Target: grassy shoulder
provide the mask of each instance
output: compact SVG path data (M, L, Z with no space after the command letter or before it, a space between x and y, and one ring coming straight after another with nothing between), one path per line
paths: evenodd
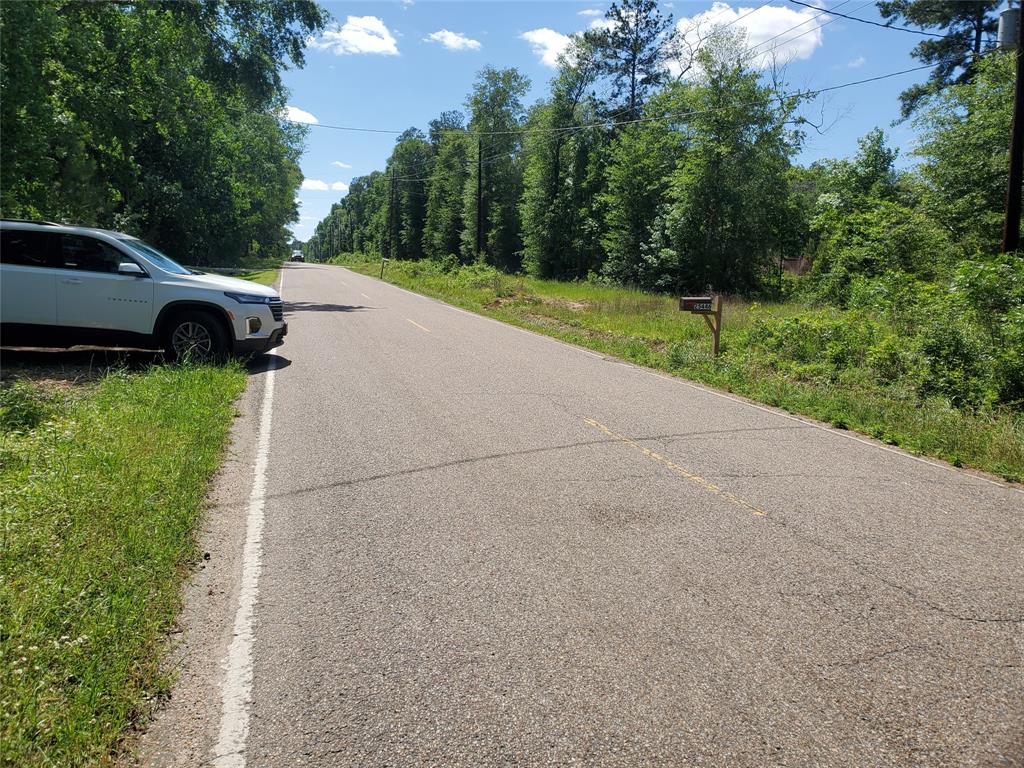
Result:
M147 700L170 684L159 668L160 649L179 608L181 582L195 553L194 527L203 505L209 479L218 466L234 412L233 402L245 386L245 372L237 365L225 367L155 366L141 373L110 372L98 382L62 390L22 381L0 389L0 765L79 766L106 762L128 725L144 710Z
M259 270L240 274L236 277L263 285L272 286L276 284L279 274L279 269L268 269L266 270Z
M591 283L566 283L500 274L485 268L444 269L427 262L388 262L384 278L400 286L509 323L738 394L847 429L855 430L918 454L936 457L1018 481L1024 478L1024 413L1007 408L960 409L941 397L928 396L908 385L896 372L901 364L901 338L887 333L884 319L832 308L812 308L796 303L727 302L724 309L721 357L712 357L710 334L702 318L680 312L673 298ZM377 278L381 261L351 256L337 259L351 268Z

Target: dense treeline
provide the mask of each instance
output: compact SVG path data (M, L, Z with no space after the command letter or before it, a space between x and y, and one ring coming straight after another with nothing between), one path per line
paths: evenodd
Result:
M4 216L64 220L137 233L189 264L232 264L251 258L283 256L291 237L284 227L297 218L294 195L301 182L302 129L279 119L285 100L279 71L288 64L302 65L304 39L324 26L323 12L313 0L198 0L91 3L63 0L0 3L0 79L3 140L0 167L0 207Z
M562 279L600 278L653 290L694 291L710 288L730 293L755 294L779 288L781 264L803 258L812 262L822 297L843 302L850 278L895 268L933 278L939 266L997 246L1004 188L1012 69L1007 54L982 51L980 34L992 29L992 3L979 2L968 22L955 4L939 22L978 46L968 60L965 45L941 48L922 44L919 56L931 62L941 53L945 74L904 94L921 137L918 171L898 173L880 130L864 138L860 155L853 160L823 161L803 169L792 162L804 139L799 96L788 94L780 71L756 69L741 33L722 29L705 30L699 45L687 47L651 0L626 0L608 10L609 32L589 32L572 40L545 99L528 109L522 103L530 83L515 70L483 69L466 101L467 114L446 111L425 133L412 127L400 136L384 171L355 179L349 193L319 225L308 246L310 257L324 259L341 252L376 252L400 259L447 259ZM901 231L901 241L864 244L874 265L856 263L849 243L879 236L894 241ZM899 11L913 20L914 2ZM959 64L964 69L955 78L946 70Z
M833 332L838 347L857 348L859 363L926 396L936 393L958 406L1024 402L1024 259L999 254L1014 82L1014 55L992 49L982 36L994 30L994 2L883 3L885 14L949 32L941 44L921 43L914 54L937 67L930 80L903 93L903 108L918 133L914 168L901 171L881 129L868 133L852 158L795 165L806 125L799 116L801 97L788 92L782 70L755 66L741 33L723 29L704 30L697 45L686 45L650 0L624 0L608 11L611 33L591 32L573 39L543 100L527 109L522 102L529 83L515 70L484 69L466 102L467 115L447 112L424 134L412 128L400 137L384 171L354 180L350 192L318 226L306 250L320 261L348 252L427 260L444 270L470 264L547 278L605 282L672 294L711 290L747 296L790 297L851 312L832 330L791 323L764 331L766 343L828 351ZM846 323L858 312L868 313L860 329L888 322L899 342L874 331L853 344ZM838 358L821 362L836 377L845 365ZM809 273L797 279L789 274L797 264Z

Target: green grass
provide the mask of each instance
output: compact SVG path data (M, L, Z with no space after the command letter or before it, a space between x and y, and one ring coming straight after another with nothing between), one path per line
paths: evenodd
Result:
M279 271L278 269L268 269L266 270L254 271L237 275L239 278L268 286L272 286L277 282Z
M469 268L446 273L430 263L388 262L384 279L403 287L506 322L744 396L751 399L869 435L909 451L980 469L1017 481L1024 479L1024 414L1007 408L960 410L941 398L923 398L903 382L886 382L863 361L839 366L786 357L786 352L770 351L756 343L756 332L768 323L789 318L804 320L813 327L856 327L856 317L835 309L814 309L795 303L753 303L734 299L725 303L720 358L712 357L710 333L701 317L679 312L676 299L598 284L554 282ZM337 259L363 274L379 277L381 262L356 256Z
M245 373L238 367L153 367L141 373L110 372L97 383L61 392L21 382L0 392L0 766L71 766L104 764L111 760L125 731L146 710L147 702L169 685L158 664L167 633L180 607L180 584L196 554L194 531L212 473L218 466L234 411L233 402L245 386Z

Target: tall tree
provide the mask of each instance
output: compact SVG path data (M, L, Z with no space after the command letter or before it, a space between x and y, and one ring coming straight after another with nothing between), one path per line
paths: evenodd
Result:
M423 234L423 249L426 256L432 259L441 259L447 256L459 254L462 229L463 195L469 173L470 140L465 131L448 128L438 135L436 153L427 184L426 215Z
M590 204L597 190L592 182L600 180L600 174L591 174L593 165L590 161L603 142L604 130L597 127L579 128L597 122L594 100L586 95L596 79L596 67L592 48L586 38L574 38L565 56L561 57L558 75L551 80L551 99L533 108L528 122L524 151L525 158L524 191L520 208L522 219L525 264L532 273L545 277L582 278L599 266L598 243L590 223Z
M392 225L392 253L399 259L421 259L423 254L423 233L426 210L426 182L429 176L432 156L431 147L422 131L411 127L400 135L388 164L388 172L394 174L394 210L390 212Z
M518 154L521 144L521 132L524 115L522 100L529 88L530 80L513 68L501 70L487 67L479 73L467 102L471 118L469 128L477 140L476 145L471 147L470 170L464 190L462 253L467 260L481 259L499 268L511 271L519 270L521 241L518 206L522 185L522 169ZM480 239L482 247L477 251L477 232L478 196L482 202L481 219L483 225Z
M1008 159L1007 141L1012 117L1015 74L1015 55L997 51L985 55L978 63L975 80L969 83L954 85L923 102L914 122L923 139L914 154L924 159L920 169L925 181L924 206L960 240L968 253L978 250L996 250L1000 241L1006 191Z
M598 52L601 72L611 80L612 89L611 100L621 113L622 119L634 119L639 116L644 102L652 91L667 81L669 75L666 63L676 55L676 36L671 15L662 16L656 0L616 0L606 12L604 28L589 35Z
M926 83L912 86L901 94L903 116L908 117L917 109L927 95L935 93L952 84L969 82L973 79L980 54L994 45L993 38L998 28L998 17L995 12L1003 5L1002 0L881 0L877 4L881 17L891 22L903 21L926 30L936 30L941 37L923 40L914 47L912 54L923 63L936 66Z
M721 292L755 293L790 244L795 212L788 186L789 162L799 139L787 126L796 103L762 84L758 75L728 53L734 46L725 40L725 55L718 56L714 41L697 55L703 74L693 90L693 112L687 117L687 147L673 175L664 229L656 232L645 252L645 268L651 272L646 284L660 289L701 290L708 287Z

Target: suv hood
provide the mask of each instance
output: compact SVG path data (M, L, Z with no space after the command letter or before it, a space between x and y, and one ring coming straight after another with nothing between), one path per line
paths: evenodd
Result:
M205 287L215 290L273 297L277 297L278 293L274 288L253 282L231 277L213 274L192 274L175 276L175 282L188 285Z

